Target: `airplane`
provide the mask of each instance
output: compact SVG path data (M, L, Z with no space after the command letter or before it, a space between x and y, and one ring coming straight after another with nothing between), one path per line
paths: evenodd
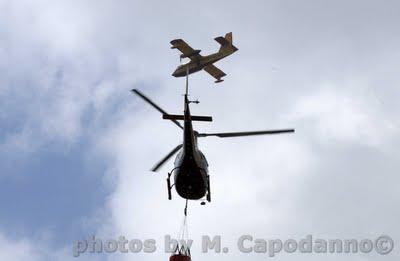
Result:
M215 39L221 46L218 52L205 56L200 55L201 50L196 50L189 46L184 40L180 39L176 39L171 41L172 46L171 49L177 49L182 53L180 57L181 59L185 58L189 58L191 62L178 66L177 69L173 72L172 76L178 77L182 77L186 76L186 71L189 67L189 74L199 71L203 69L212 76L216 79L215 84L223 81L222 77L227 76L224 72L212 64L232 54L238 50L232 43L232 32L225 34L225 37L220 36L215 38Z
M186 85L186 92L184 95L184 115L179 115L169 114L151 100L137 89L132 89L133 92L161 113L163 119L170 120L176 125L183 130L183 142L177 146L156 164L151 170L155 172L161 168L169 159L177 153L174 163L174 168L168 174L167 180L168 196L168 200L172 199L171 189L175 186L178 195L187 200L199 200L205 197L208 202L211 202L211 198L210 177L208 173L208 163L204 155L200 150L198 146L198 138L213 136L222 138L272 134L289 133L294 133L294 129L265 130L257 131L217 133L200 133L193 129L192 121L201 121L212 122L212 116L197 116L191 115L189 104L194 103L199 104L198 100L194 101L188 99L188 74L187 72ZM174 184L171 186L171 175L174 175ZM183 127L179 121L178 120L183 120ZM200 205L206 205L203 200Z

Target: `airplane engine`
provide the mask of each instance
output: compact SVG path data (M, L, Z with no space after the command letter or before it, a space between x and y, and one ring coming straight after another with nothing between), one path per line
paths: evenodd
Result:
M182 59L186 58L190 58L197 55L202 51L200 50L194 50L194 51L188 54L181 54L180 57Z

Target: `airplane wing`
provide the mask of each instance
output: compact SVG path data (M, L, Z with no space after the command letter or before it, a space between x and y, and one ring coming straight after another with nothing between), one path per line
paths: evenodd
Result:
M181 58L190 58L191 60L200 58L202 56L198 53L200 53L200 50L196 50L189 46L184 40L180 39L175 39L170 42L172 45L171 49L175 49L175 48L182 52Z
M205 67L204 66L204 70L212 76L218 81L216 82L222 81L221 78L225 76L226 76L226 74L214 65L211 64Z

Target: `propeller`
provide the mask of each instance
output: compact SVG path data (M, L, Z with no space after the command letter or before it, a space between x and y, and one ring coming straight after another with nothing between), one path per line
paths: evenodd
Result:
M292 133L296 130L292 129L281 129L279 130L264 130L260 131L240 132L213 133L199 133L194 130L195 137L201 137L216 136L221 138L232 137L248 136L257 135L276 134L287 133ZM174 155L182 148L183 144L179 144L162 159L156 164L154 166L151 170L155 172L161 167ZM170 115L156 104L137 89L130 90L148 103L154 108L164 115ZM182 125L175 119L170 119L173 123L177 125L179 128L184 129ZM186 94L187 96L188 80L188 76L186 82ZM198 103L198 101L190 101L194 103ZM187 69L187 76L188 74L188 67Z
M175 154L179 151L180 148L181 150L182 144L181 144L176 147L168 154L161 160L156 164L154 166L151 170L154 172L155 172L163 165Z
M216 136L221 138L232 137L248 136L257 135L275 134L288 133L292 133L296 131L293 129L282 129L280 130L270 130L258 131L242 132L238 132L218 133L196 133L197 137L201 137Z
M134 89L130 90L147 102L157 110L164 115L165 114L169 114L165 111L151 100L138 90L136 89ZM172 119L170 120L180 128L183 129L183 126L176 120Z

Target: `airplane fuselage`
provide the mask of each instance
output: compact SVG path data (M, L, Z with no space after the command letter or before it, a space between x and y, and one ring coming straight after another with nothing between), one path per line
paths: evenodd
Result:
M174 175L175 187L178 194L185 199L196 200L203 198L209 190L208 164L204 155L197 147L197 137L195 136L192 124L187 95L185 95L184 129L183 140L183 146L175 159L173 175Z
M197 59L194 59L187 63L179 66L177 68L173 73L172 76L178 77L182 77L186 76L187 72L187 67L190 75L191 74L197 72L201 70L208 65L212 64L218 61L231 54L231 53L218 52L216 53L205 56L202 56Z

